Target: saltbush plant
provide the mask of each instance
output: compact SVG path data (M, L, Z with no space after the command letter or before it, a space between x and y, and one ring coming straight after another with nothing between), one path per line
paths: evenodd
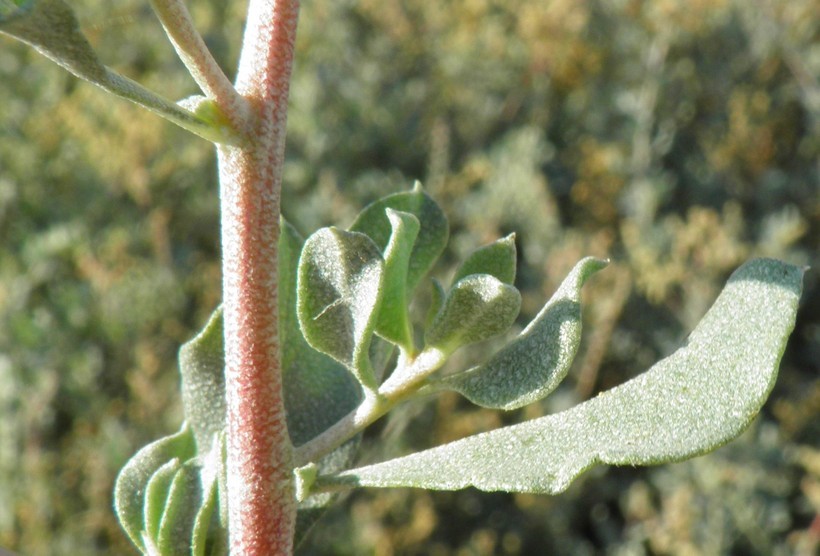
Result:
M154 0L153 6L173 44L205 95L173 103L103 66L83 36L69 6L60 0L4 0L0 6L0 30L29 44L76 75L155 112L217 145L220 164L223 264L223 303L199 335L181 348L179 359L185 420L180 431L142 448L121 471L115 490L115 510L126 533L140 550L149 554L289 554L337 492L361 486L460 489L554 494L563 491L575 477L595 464L646 465L677 461L707 452L733 439L749 425L770 393L795 318L804 269L771 259L753 259L740 266L682 347L638 377L570 410L476 435L421 452L362 467L355 465L361 431L396 406L449 389L482 407L511 411L542 399L556 388L573 362L581 336L580 292L585 282L609 263L590 256L579 261L533 320L517 336L475 367L443 373L441 368L457 350L505 333L518 317L522 297L515 287L517 252L512 234L470 253L446 285L427 276L448 243L449 226L441 207L419 185L368 204L348 229L325 227L304 238L280 216L285 124L298 3L286 0L251 1L236 86L227 80L194 29L185 6L174 0ZM413 318L413 294L425 288L430 295L422 318Z

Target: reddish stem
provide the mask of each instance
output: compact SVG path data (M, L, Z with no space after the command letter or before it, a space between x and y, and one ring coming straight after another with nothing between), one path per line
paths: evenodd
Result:
M247 99L251 112L247 133L248 141L243 147L219 146L222 221L223 277L228 415L228 498L231 553L235 555L282 555L291 553L296 511L293 482L293 448L288 435L283 402L278 331L278 307L277 244L279 235L280 193L284 155L287 102L299 5L298 0L251 0L236 86L239 93Z

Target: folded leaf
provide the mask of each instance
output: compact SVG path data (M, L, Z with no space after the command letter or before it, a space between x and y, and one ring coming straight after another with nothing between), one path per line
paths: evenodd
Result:
M114 504L119 521L132 541L144 551L143 532L149 522L155 522L159 512L159 507L156 502L164 497L158 486L168 489L171 482L164 477L167 471L178 466L173 461L184 462L195 456L195 440L190 428L185 424L179 432L156 441L144 447L132 457L119 473L115 483ZM161 476L154 480L155 484L150 490L150 496L153 500L151 508L155 508L147 515L143 512L148 508L145 498L148 492L148 486L154 475L159 472ZM165 496L167 500L167 490L165 490Z
M521 296L517 289L488 274L468 276L456 283L448 294L443 306L425 333L425 347L433 347L445 353L451 353L462 346L487 339L505 331L512 325L520 310Z
M566 375L576 354L581 338L581 319L580 290L587 279L609 263L588 256L576 265L552 297L533 320L518 337L495 354L484 364L461 373L444 377L434 386L458 391L474 403L486 407L509 410L518 408L543 398L555 389Z
M145 489L144 514L144 527L143 538L149 539L152 546L156 545L155 540L158 538L162 519L172 482L177 473L182 466L182 462L178 458L174 458L159 468L150 478Z
M472 486L482 489L553 494L564 490L577 475L597 464L644 465L678 461L713 450L739 435L757 414L773 386L789 334L793 330L802 284L803 269L770 259L756 259L745 264L733 274L723 292L681 348L643 374L568 411L478 435L412 455L318 479L317 486L422 487L436 489L456 489Z
M453 279L453 284L470 274L489 274L508 284L513 284L516 273L517 254L515 244L515 234L511 234L488 245L483 246L471 253L458 269Z
M420 229L419 221L414 215L388 208L386 214L392 228L390 239L384 251L385 266L384 291L377 322L376 332L383 338L401 347L406 351L410 352L414 351L412 330L408 312L409 292L407 288L407 277L411 253Z
M330 356L346 366L365 387L372 388L378 387L367 355L381 300L384 271L384 263L380 250L366 234L344 231L332 227L318 230L306 240L299 260L297 294L297 312L303 336L313 348Z
M419 220L420 229L409 260L406 282L407 295L411 296L422 277L430 270L446 246L449 234L448 222L444 213L437 203L423 191L420 185L417 181L412 191L393 194L378 200L363 209L350 228L350 230L368 235L382 251L386 248L392 234L392 226L386 213L387 208L412 214Z
M200 478L199 467L192 462L184 464L177 470L171 483L164 509L156 542L161 554L165 555L190 554L192 545L196 517L204 500Z

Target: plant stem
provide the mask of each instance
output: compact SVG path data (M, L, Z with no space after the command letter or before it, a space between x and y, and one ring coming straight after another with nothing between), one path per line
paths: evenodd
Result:
M151 4L164 29L180 58L205 95L216 102L228 118L234 129L240 129L244 127L246 112L247 112L244 100L237 92L213 57L194 25L190 14L182 0L151 0Z
M281 373L278 327L278 251L280 194L284 156L287 101L299 4L297 0L251 0L236 87L249 104L251 126L248 143L241 147L220 145L218 149L220 167L223 257L223 292L225 316L226 380L228 411L228 484L229 530L232 555L278 555L291 553L295 525L296 505L294 493L292 447L286 426Z
M429 349L422 352L415 358L396 368L390 378L383 383L376 394L366 395L360 405L332 426L314 438L294 449L294 463L298 467L317 461L381 417L400 402L417 393L427 377L443 365L447 358L447 354L436 349Z

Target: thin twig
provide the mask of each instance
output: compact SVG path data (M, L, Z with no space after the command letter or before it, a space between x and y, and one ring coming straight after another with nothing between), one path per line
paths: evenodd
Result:
M247 115L247 109L245 101L237 92L212 55L194 24L190 14L182 0L151 0L152 6L180 58L205 95L216 102L235 130L244 129Z

